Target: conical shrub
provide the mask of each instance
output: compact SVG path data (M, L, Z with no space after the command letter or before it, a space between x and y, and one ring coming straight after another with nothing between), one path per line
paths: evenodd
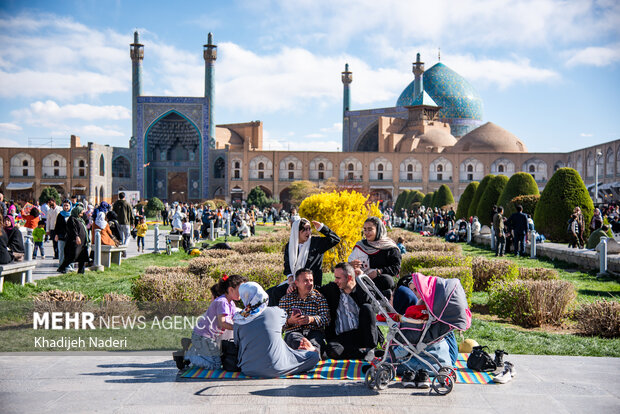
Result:
M483 193L486 188L488 184L496 175L490 174L483 178L475 192L474 196L468 209L468 216L476 216L479 203Z
M508 181L508 177L502 175L498 175L491 180L487 186L480 200L477 211L477 215L481 224L490 226L492 221L493 215L492 207L497 204L500 196Z
M524 172L519 172L512 175L508 181L498 201L498 206L503 206L505 210L505 216L509 216L516 211L516 206L511 201L516 197L526 195L539 195L539 188L531 174Z
M473 180L466 188L459 200L457 209L456 214L456 220L463 218L469 218L468 211L470 205L472 201L476 191L479 186L479 182Z

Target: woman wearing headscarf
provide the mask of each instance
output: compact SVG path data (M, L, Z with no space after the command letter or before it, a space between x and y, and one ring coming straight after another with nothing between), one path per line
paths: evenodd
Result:
M298 350L291 349L282 338L282 328L286 321L286 313L278 307L267 307L269 297L259 284L254 282L240 284L239 294L245 308L234 315L234 340L238 347L238 365L243 373L249 376L274 378L284 375L294 375L310 370L319 362L320 358L318 353L308 340L302 341Z
M310 221L304 218L293 221L291 228L289 240L284 249L284 273L287 277L287 281L277 286L273 287L269 290L270 299L269 306L278 306L280 300L286 293L288 288L293 285L295 272L300 269L304 268L312 270L313 276L313 283L318 289L322 284L322 274L323 254L340 242L340 237L325 225L317 221ZM312 237L312 224L318 231L326 237Z
M92 227L91 239L93 244L95 237L95 231L98 229L102 231L100 233L101 237L101 244L104 245L117 246L120 244L119 240L115 238L108 223L106 219L106 214L110 209L109 203L102 202L97 209L93 212L95 218L94 223Z
M90 242L89 233L86 228L86 224L83 219L84 208L79 203L71 210L71 215L67 221L66 241L65 242L64 259L57 270L58 272L65 273L68 265L76 261L78 262L78 273L84 273L85 264L88 260L88 246Z
M400 272L401 258L400 250L394 241L387 236L387 231L381 219L374 217L369 217L364 223L363 228L364 238L356 244L348 260L354 267L358 267L373 280L378 289L383 292L386 297L390 298L395 285L393 277L398 276Z
M6 264L11 263L13 259L8 249L8 239L6 231L4 231L3 226L0 226L0 264ZM2 213L0 211L0 217L2 217ZM1 221L4 222L4 218L2 218Z
M4 230L6 233L8 241L7 242L7 247L14 261L22 261L24 257L24 248L23 237L21 232L18 227L15 226L14 217L11 215L7 215L4 219Z
M111 210L107 212L106 217L109 226L112 234L116 240L121 241L122 239L120 227L117 214L112 210Z
M64 260L64 247L66 242L67 226L67 222L71 214L72 207L72 203L69 199L65 199L62 204L62 210L58 213L55 224L54 231L55 236L55 240L58 244L59 266ZM68 270L73 271L72 264L68 265Z

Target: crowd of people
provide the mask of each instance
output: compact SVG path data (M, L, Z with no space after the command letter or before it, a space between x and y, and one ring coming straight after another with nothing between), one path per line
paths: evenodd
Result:
M186 341L184 355L176 355L177 365L181 368L190 363L208 369L221 368L222 341L232 338L238 347L238 367L247 376L272 377L303 372L315 366L320 359L372 359L375 355L377 344L383 341L369 295L360 286L360 275L365 274L372 280L379 291L393 302L403 314L416 306L426 307L417 298L413 284L406 283L396 286L393 279L400 274L401 251L398 245L388 237L383 218L371 217L365 221L362 230L364 237L355 247L346 261L335 265L333 282L323 284L322 266L324 253L340 243L340 237L323 223L300 218L293 221L288 242L284 249L284 282L265 291L263 287L238 275L224 275L212 289L214 300L193 331L190 347ZM448 365L455 363L457 354L455 337L451 333L430 351ZM407 377L415 378L420 387L429 386L428 374L421 365L410 360L405 368L413 371ZM240 298L245 309L237 309L233 303ZM312 236L313 228L325 237Z

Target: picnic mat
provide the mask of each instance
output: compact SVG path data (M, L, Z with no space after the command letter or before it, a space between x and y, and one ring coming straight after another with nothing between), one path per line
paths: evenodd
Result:
M369 364L367 362L358 360L333 360L329 359L320 361L315 368L307 373L287 376L281 378L314 379L332 379L363 380L362 367ZM466 363L468 354L460 354L455 364L457 375L457 383L474 384L492 384L492 374L474 371L467 368ZM238 372L231 372L220 369L216 370L208 370L193 366L185 370L181 375L182 378L201 379L236 379L253 378Z

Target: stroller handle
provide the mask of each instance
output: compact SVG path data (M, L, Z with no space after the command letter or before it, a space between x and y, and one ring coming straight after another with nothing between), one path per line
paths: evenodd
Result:
M359 283L358 283L364 292L370 296L376 298L387 312L393 313L397 313L390 302L376 286L371 278L367 274L363 274L356 277L358 279Z

